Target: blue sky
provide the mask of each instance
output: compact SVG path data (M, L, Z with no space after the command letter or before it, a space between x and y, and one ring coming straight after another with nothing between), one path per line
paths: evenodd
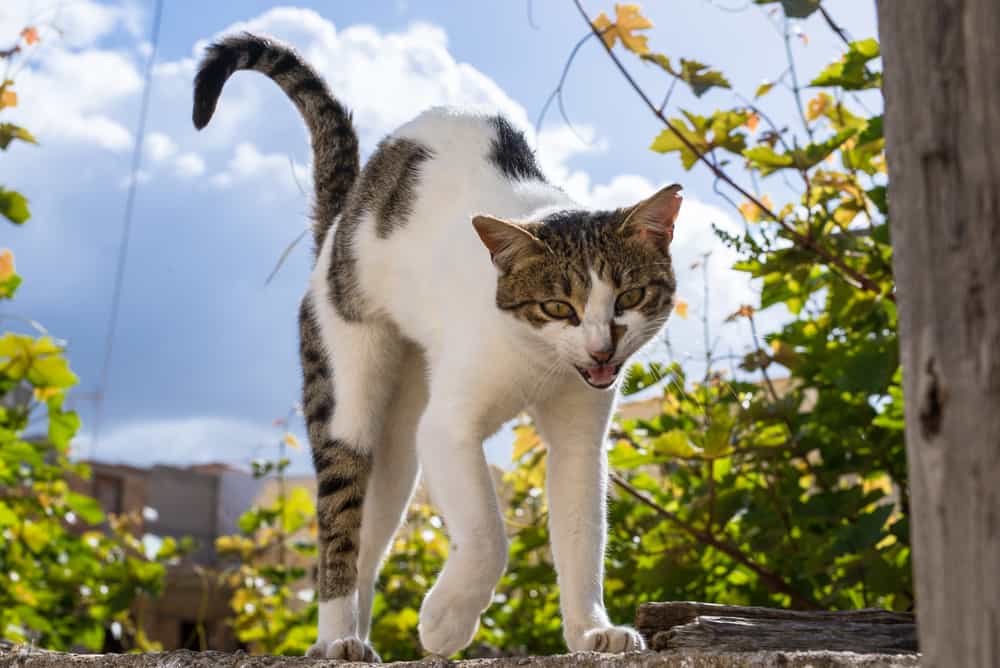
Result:
M280 433L271 423L297 401L296 310L310 266L308 243L300 244L270 286L263 283L282 250L306 225L308 179L309 150L305 131L292 106L272 83L254 73L233 77L210 127L199 134L190 126L190 83L198 50L205 41L235 27L269 32L295 44L314 62L355 115L366 154L380 137L431 103L490 104L530 131L549 177L588 206L615 206L636 201L667 181L683 182L687 199L675 246L683 296L692 304L690 320L673 319L668 331L681 355L701 355L701 280L687 266L703 252L712 251L710 319L725 348L740 352L747 343L745 332L721 326L723 317L756 294L745 278L727 268L733 256L710 235L709 222L739 229L733 211L713 193L706 171L683 172L676 157L654 154L647 147L660 128L594 41L583 47L568 78L564 97L570 118L589 144L580 143L553 109L537 139L531 128L573 45L587 30L571 1L535 0L531 27L524 2L374 1L362 3L300 2L290 6L260 1L197 2L174 0L166 3L110 382L107 387L99 458L141 464L222 460L240 464L269 451ZM0 161L0 183L21 190L31 200L33 219L22 229L0 226L0 246L13 248L25 283L14 302L0 306L0 313L33 317L69 344L71 360L82 381L74 402L85 422L77 451L89 455L94 404L82 395L98 387L150 23L152 2L6 0L0 8L0 46L27 24L41 24L43 38L16 79L21 105L4 117L32 129L42 146L15 145ZM695 58L724 70L736 89L749 97L763 78L778 77L787 65L774 17L752 5L734 14L703 0L644 2L644 12L656 23L649 44L672 57ZM809 40L793 39L797 66L805 80L842 51L837 39L816 16L796 26ZM857 38L875 36L874 5L867 0L825 3L840 22ZM683 108L704 112L738 103L730 92L713 91L699 100L678 86L667 111ZM788 93L778 88L763 103L779 125L796 123ZM641 83L657 98L667 87L663 74L624 57ZM504 437L489 448L495 462L505 459ZM612 2L587 2L588 12L612 11ZM784 186L764 181L763 190L778 196ZM716 0L716 5L743 6L746 0ZM296 468L307 469L306 453L297 453Z

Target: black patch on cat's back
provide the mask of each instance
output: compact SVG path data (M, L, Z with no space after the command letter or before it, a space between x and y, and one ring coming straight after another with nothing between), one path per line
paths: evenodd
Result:
M531 179L545 182L544 177L537 165L534 154L522 133L514 128L503 116L498 115L491 118L490 122L495 131L495 136L492 142L489 159L499 170L506 177L513 180L526 180Z

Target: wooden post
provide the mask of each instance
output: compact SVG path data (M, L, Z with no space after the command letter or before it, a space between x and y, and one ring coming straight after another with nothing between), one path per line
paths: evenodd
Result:
M911 492L917 616L923 666L1000 666L1000 0L878 0L878 10L883 57L890 210L906 406L906 434Z

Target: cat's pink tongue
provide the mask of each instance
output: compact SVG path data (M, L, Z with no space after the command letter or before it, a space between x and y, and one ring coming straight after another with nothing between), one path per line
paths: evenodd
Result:
M602 386L610 384L615 378L616 374L616 365L599 365L601 366L587 367L585 371L589 380L595 385Z

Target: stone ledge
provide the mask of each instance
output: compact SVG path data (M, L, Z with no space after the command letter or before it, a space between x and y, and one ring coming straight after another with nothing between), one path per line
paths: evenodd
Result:
M348 666L358 667L373 666L404 668L498 668L540 666L546 668L763 668L777 666L784 668L915 668L919 666L919 655L860 654L849 652L727 652L721 653L680 651L648 652L614 655L587 652L564 655L450 661L438 658L386 664L351 663L333 660L298 657L252 656L244 653L198 652L183 650L144 654L69 654L0 646L0 668L272 668L285 667L316 668Z

